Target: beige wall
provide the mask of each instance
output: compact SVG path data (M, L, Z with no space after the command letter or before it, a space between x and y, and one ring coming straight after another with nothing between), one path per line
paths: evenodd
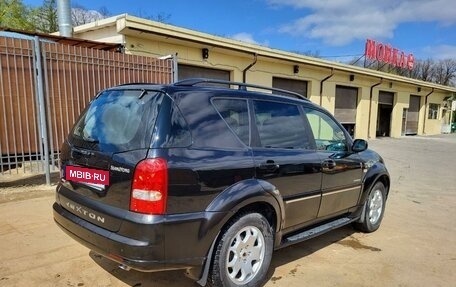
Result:
M443 101L444 99L447 95L441 93L435 92L429 96L428 100L428 104L432 103L440 105L440 107L437 119L428 119L428 115L429 105L426 106L425 111L425 117L426 117L424 134L437 134L441 133L442 123L444 123L444 119L442 118L443 106Z
M83 38L83 39L109 43L123 44L124 42L124 36L120 34L117 33L117 31L116 26L107 26L105 27L99 27L96 29L91 30L86 32L78 33L78 29L79 28L75 27L74 36L79 38Z
M418 134L423 134L424 117L428 115L424 105L424 96L430 91L417 92L417 86L388 81L382 81L380 85L374 86L372 94L372 103L370 99L370 91L372 86L380 82L380 79L356 74L354 81L349 81L350 73L336 71L332 77L323 83L322 106L334 114L335 107L335 94L337 85L349 86L358 88L358 103L356 121L356 130L355 137L367 139L376 137L376 131L378 112L378 96L380 90L393 92L395 96L391 122L391 137L400 137L402 132L402 117L403 109L408 107L410 94L422 96L420 113ZM201 46L185 46L126 36L125 40L127 53L157 56L177 53L179 63L187 64L210 68L229 70L233 81L242 82L242 70L255 60L253 55L242 53L230 54L218 48L209 49L209 57L206 61L201 59ZM320 81L331 74L331 70L308 65L300 65L299 73L293 74L293 63L259 57L256 64L248 70L246 77L249 83L272 87L272 80L273 76L308 81L308 98L315 103L320 104ZM426 120L425 134L439 134L441 127L441 117L437 120ZM429 102L436 103L441 103L445 95L435 93L430 97ZM370 118L369 122L369 108L371 104Z
M293 66L297 64L291 61L260 56L254 66L249 69L246 76L248 83L272 87L272 77L278 77L308 81L308 98L313 102L319 104L321 100L323 107L333 113L335 109L335 97L336 85L350 86L358 88L358 100L355 137L364 139L375 138L378 113L378 99L379 91L389 91L395 94L391 120L391 127L390 136L400 138L402 130L402 114L404 108L408 108L410 95L421 95L421 104L418 134L423 134L423 125L425 124L424 134L439 134L441 130L441 110L437 120L427 120L427 109L424 105L426 96L431 90L427 88L418 92L418 85L388 80L382 80L378 77L346 72L323 67L319 67L309 64L298 64L300 68L297 74L293 74ZM254 55L246 52L230 50L219 47L213 47L200 43L174 39L145 33L139 36L123 35L119 34L114 26L102 27L78 34L76 28L76 36L88 39L125 44L125 53L145 55L156 57L177 53L178 63L230 71L231 80L239 82L243 80L243 70L254 61ZM442 105L443 98L450 94L436 91L428 99L428 103L436 103ZM209 48L209 59L203 60L201 56L201 48ZM320 99L320 81L333 73L333 76L326 80L323 85L323 93ZM355 76L353 81L348 80L351 73ZM372 88L372 101L371 98L371 86L380 84Z

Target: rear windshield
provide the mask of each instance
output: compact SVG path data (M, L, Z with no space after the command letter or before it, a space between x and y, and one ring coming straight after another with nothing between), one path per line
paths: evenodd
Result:
M156 118L158 113L161 100L160 92L140 90L109 90L100 94L97 98L93 100L89 106L83 113L73 129L72 138L74 145L90 149L114 152L131 150L149 147L152 133Z

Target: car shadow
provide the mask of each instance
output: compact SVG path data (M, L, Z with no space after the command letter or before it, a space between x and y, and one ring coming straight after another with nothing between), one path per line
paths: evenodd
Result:
M349 225L336 229L324 234L297 244L275 251L272 258L267 277L269 282L271 280L274 282L280 278L274 278L275 269L281 266L310 255L334 243L336 243L348 237L357 232L351 225Z
M193 280L185 276L185 271L181 270L172 271L154 272L149 273L132 270L128 271L123 270L118 267L119 264L112 261L92 251L89 254L93 261L109 273L130 286L136 287L155 286L177 287L178 286L200 286ZM351 226L347 226L335 230L304 242L281 249L273 253L271 264L267 275L268 281L275 281L279 279L272 276L276 268L294 261L300 258L310 255L319 250L344 239L356 232Z
M275 251L271 264L271 267L278 267L282 265L286 264L291 261L310 255L334 243L336 243L352 235L357 232L354 228L349 225L337 229L332 231L297 244Z
M90 251L89 255L93 261L101 267L107 272L114 276L121 281L130 286L136 287L159 286L173 287L184 286L200 286L191 279L185 276L185 271L181 270L156 272L142 272L134 270L127 271L119 268L119 264L104 257L92 251Z

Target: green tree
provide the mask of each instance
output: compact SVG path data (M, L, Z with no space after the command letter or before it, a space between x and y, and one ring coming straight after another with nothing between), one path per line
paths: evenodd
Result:
M35 25L33 22L33 17L31 17L32 9L23 4L21 0L0 0L0 26L3 27L31 31L35 31Z
M42 6L34 9L33 12L35 15L34 20L37 30L41 32L47 33L51 33L55 32L59 30L58 22L57 9L57 5L56 0L44 0Z

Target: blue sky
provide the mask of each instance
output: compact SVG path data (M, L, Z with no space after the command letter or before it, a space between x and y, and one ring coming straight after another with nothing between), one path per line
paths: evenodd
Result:
M228 37L293 52L308 52L317 53L322 57L339 62L363 55L366 37L394 46L407 53L413 53L416 59L431 59L456 58L456 6L453 0L280 0L232 0L228 1L204 0L195 1L175 0L156 0L142 1L138 0L120 1L92 0L72 0L70 4L96 10L105 6L112 15L127 13L138 16L170 15L168 23L174 25L220 36ZM43 0L23 0L26 4L40 5Z

